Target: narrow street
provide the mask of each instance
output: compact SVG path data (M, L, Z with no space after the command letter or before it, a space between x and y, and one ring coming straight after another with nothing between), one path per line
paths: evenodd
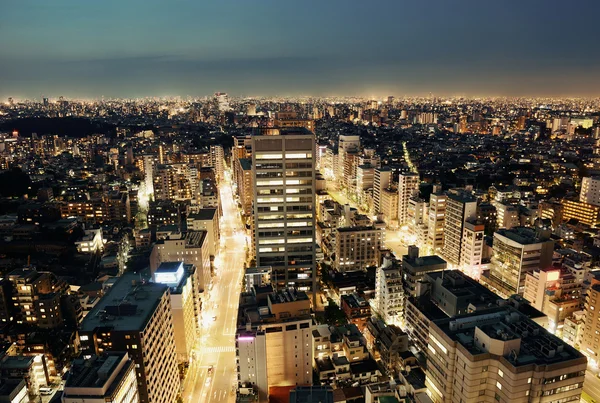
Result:
M195 357L190 366L188 374L183 383L183 401L188 402L235 402L235 395L233 388L236 382L235 335L239 294L241 290L244 263L246 254L245 250L247 240L238 209L232 193L231 176L227 171L226 178L220 185L220 195L223 212L220 225L221 229L221 249L215 260L215 273L212 290L204 301L201 323L201 337L198 341L195 351Z

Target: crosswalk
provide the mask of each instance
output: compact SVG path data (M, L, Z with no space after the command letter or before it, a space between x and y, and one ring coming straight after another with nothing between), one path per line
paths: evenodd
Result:
M224 352L233 352L235 351L235 347L231 346L221 346L217 347L205 347L200 349L200 353L204 353L205 354L209 353Z

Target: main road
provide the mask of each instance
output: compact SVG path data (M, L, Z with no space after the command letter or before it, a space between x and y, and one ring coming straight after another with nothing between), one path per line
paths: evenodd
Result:
M203 303L200 334L189 371L183 383L182 397L185 402L235 402L234 386L236 383L235 338L238 304L246 255L247 239L236 202L233 196L230 173L228 171L219 188L223 215L220 222L221 240L221 248L215 259L215 274L212 287Z

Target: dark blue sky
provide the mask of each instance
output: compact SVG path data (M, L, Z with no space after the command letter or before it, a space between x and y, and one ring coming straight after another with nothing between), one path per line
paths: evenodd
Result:
M597 24L600 8L599 0L370 0L302 0L94 0L0 0L0 96L26 97L57 96L99 97L106 96L128 97L174 95L203 96L219 90L235 95L359 95L366 96L439 94L444 95L547 95L600 96L600 31Z

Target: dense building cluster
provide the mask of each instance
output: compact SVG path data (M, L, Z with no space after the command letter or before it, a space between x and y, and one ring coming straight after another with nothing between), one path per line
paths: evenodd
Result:
M206 98L84 101L61 99L0 103L0 401L29 402L40 397L65 402L287 401L368 402L571 402L600 391L599 366L600 222L600 104L597 100L420 98L232 98L221 92Z

